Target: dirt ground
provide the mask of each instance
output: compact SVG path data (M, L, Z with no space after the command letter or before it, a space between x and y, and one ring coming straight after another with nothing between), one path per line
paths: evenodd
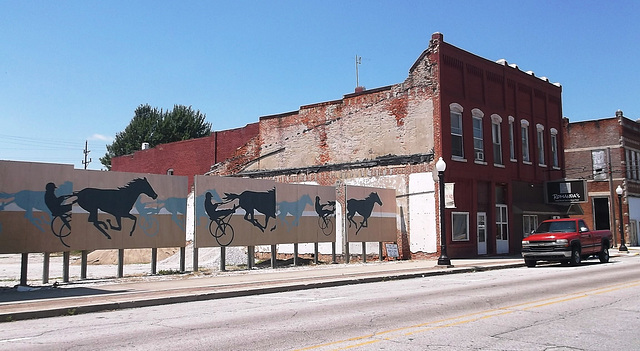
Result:
M88 264L91 265L114 265L118 263L118 250L98 250L90 252L87 256ZM124 251L124 264L145 264L151 262L151 249L128 249ZM179 252L180 248L159 248L157 253L158 257L157 260L162 261L174 255ZM80 261L76 261L72 264L80 264Z

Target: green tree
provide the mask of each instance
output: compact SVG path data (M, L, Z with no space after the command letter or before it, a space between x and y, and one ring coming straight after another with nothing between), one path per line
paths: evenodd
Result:
M198 110L194 111L191 106L175 105L173 109L165 112L161 109L154 108L146 104L136 108L134 116L127 127L123 131L116 134L114 142L107 146L107 153L99 160L107 169L111 170L111 158L131 154L135 151L139 150L143 142L148 142L151 147L161 144L207 136L211 134L211 124L205 121L206 116Z

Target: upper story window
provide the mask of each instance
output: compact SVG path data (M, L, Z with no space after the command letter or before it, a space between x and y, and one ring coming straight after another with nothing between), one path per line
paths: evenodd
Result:
M592 153L592 169L593 179L602 181L607 180L607 172L606 174L607 166L607 159L606 155L605 150L594 150L590 153Z
M484 114L481 110L477 109L472 109L473 131L474 155L474 161L484 162L485 159L484 154L483 125L482 123Z
M529 122L525 119L521 120L521 132L522 152L522 156L523 162L531 163L530 157L529 142Z
M172 175L174 174L174 170L173 168L169 168L166 173L168 175Z
M501 128L502 118L496 114L491 115L492 123L492 134L493 154L494 164L503 165L502 154L502 145Z
M464 158L463 138L462 115L463 110L462 106L456 103L452 103L450 106L451 132L451 148L452 156L459 158Z
M514 127L515 121L514 117L510 116L508 117L509 123L509 142L510 154L510 158L511 162L516 160L515 147L515 131Z
M552 162L552 167L555 168L559 168L559 159L558 150L557 133L558 133L557 129L553 128L551 128L550 133L551 146Z
M537 136L537 142L538 164L544 167L545 163L545 157L544 136L544 126L540 124L536 124Z

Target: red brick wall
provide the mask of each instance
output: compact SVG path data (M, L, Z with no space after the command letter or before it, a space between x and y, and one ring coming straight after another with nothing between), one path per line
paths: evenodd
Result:
M158 174L166 174L169 169L173 169L174 175L189 176L189 189L193 184L193 176L197 174L203 174L209 171L212 165L225 160L233 155L236 150L258 134L258 124L254 123L241 128L234 129L212 133L212 136L183 141L158 145L150 149L137 151L130 155L116 157L112 158L112 171L135 172Z

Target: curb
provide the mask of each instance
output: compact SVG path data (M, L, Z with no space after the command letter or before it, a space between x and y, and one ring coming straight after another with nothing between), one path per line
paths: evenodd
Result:
M172 304L258 295L282 292L307 290L321 288L397 280L410 279L461 273L467 273L523 267L525 263L513 263L501 265L442 268L437 267L426 270L396 274L392 272L362 273L350 277L340 278L331 277L327 278L315 278L316 282L300 283L294 283L290 281L270 283L260 282L261 285L270 284L276 284L268 287L257 287L241 288L229 291L212 291L199 293L192 290L210 290L216 288L200 288L192 289L186 288L181 291L172 290L173 296L159 296L153 297L154 292L132 293L129 300L117 302L107 302L91 304L75 304L71 302L67 307L45 308L29 311L10 313L0 313L0 323L13 321L83 314L88 313ZM135 294L144 295L137 300ZM162 290L154 294L162 295Z

